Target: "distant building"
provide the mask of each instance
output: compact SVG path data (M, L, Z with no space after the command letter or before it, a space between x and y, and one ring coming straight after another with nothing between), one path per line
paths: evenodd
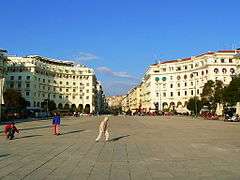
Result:
M8 58L9 60L6 65L8 73L6 79L6 88L12 88L18 90L26 100L28 108L43 108L45 102L51 100L55 102L56 106L60 109L67 109L72 108L81 111L85 110L89 112L95 112L99 110L100 103L101 99L98 95L102 96L103 92L101 87L98 83L93 69L86 67L82 65L77 65L72 62L66 61L56 60L36 55L32 56L21 57L9 56Z
M180 105L185 106L188 100L192 97L196 96L200 97L205 83L209 80L213 80L214 81L219 80L223 82L224 86L228 85L232 79L232 76L236 75L239 71L239 59L234 57L240 52L240 50L223 50L215 52L208 52L200 55L187 58L180 59L163 62L151 65L149 67L145 73L141 83L137 87L130 90L126 96L126 99L124 99L125 109L135 110L139 105L143 111L149 111L161 110L168 108L174 109Z
M5 81L5 65L7 58L7 50L0 49L0 119L1 121L2 109L2 104L4 103L3 98L3 89Z
M107 98L106 96L106 101L109 107L120 107L121 106L122 98L123 100L124 96L108 96Z

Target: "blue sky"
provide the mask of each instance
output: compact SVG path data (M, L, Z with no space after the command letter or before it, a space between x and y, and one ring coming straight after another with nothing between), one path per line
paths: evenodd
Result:
M0 34L0 47L8 50L10 54L22 55L37 54L54 58L71 59L91 67L95 69L98 78L102 83L105 89L107 95L125 94L128 89L138 83L146 69L149 65L154 63L157 58L164 61L182 57L187 57L208 51L212 51L222 49L231 49L236 47L240 47L240 32L239 13L240 1L236 0L221 1L213 0L210 1L206 0L197 1L191 0L120 0L91 0L87 1L79 0L43 0L39 1L33 0L10 0L1 2L0 19L1 19Z

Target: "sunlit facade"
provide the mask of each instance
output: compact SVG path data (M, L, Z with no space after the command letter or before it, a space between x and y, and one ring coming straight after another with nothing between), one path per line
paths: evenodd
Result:
M200 97L204 85L209 79L214 81L218 80L222 81L225 86L229 84L233 76L237 74L238 70L239 60L233 57L240 52L239 50L221 50L223 51L212 52L208 52L200 55L187 58L163 62L151 65L147 70L140 85L141 93L138 101L141 102L141 109L145 111L149 111L158 109L162 110L166 108L170 108L174 109L180 105L185 106L187 101L192 97L196 96ZM129 109L132 109L136 107L133 103L131 106L131 101L132 100L128 99L129 103ZM136 88L132 89L136 91ZM129 97L130 94L126 95Z
M86 67L82 65L77 65L72 62L50 59L45 57L37 56L29 56L23 57L9 56L8 58L9 60L6 65L7 75L6 79L7 85L5 88L12 88L17 90L22 93L22 96L26 99L28 108L40 108L44 106L44 102L51 100L55 102L56 106L60 109L70 109L68 108L77 109L82 112L85 109L89 109L90 112L95 112L96 110L98 90L101 91L101 89L97 89L97 80L93 69Z

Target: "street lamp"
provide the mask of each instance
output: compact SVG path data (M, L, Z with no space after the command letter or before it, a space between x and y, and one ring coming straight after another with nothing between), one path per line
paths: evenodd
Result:
M197 86L196 88L197 83L196 82L197 82L196 78L198 74L198 72L193 72L194 76L195 74L195 88L194 86L195 90L195 95L194 99L195 109L195 119L197 116Z
M160 86L160 82L159 84L160 79L161 78L157 77L155 79L157 86L159 99L158 108L159 111L161 111L161 97Z

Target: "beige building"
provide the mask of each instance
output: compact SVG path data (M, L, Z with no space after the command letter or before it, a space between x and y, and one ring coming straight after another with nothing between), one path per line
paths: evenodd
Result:
M2 117L2 104L4 104L3 97L3 89L5 81L5 68L4 68L7 58L7 51L2 49L0 49L0 121Z
M233 75L237 74L237 68L240 61L233 57L240 52L239 50L224 50L222 51L212 52L208 52L200 55L187 58L168 61L155 64L151 65L150 66L145 73L142 81L139 86L141 91L138 102L141 102L141 109L148 111L159 109L162 110L165 108L175 108L180 105L185 106L187 101L192 97L196 96L200 97L204 84L209 80L218 80L223 81L224 85L228 85L231 80ZM136 106L132 97L133 92L130 91L127 95L129 103L130 109L134 109Z
M106 96L106 101L109 107L120 107L121 106L122 98L123 100L124 96L108 96L107 98Z
M82 65L77 65L72 62L56 60L44 57L38 56L31 56L21 57L9 56L7 64L7 71L8 73L6 79L7 84L6 88L12 88L16 89L21 92L23 97L27 100L28 108L40 108L44 106L44 102L51 100L54 101L59 109L67 108L79 109L80 111L89 109L90 112L95 112L98 100L97 95L102 93L98 93L98 91L102 91L101 87L102 86L98 85L94 71L91 69Z

